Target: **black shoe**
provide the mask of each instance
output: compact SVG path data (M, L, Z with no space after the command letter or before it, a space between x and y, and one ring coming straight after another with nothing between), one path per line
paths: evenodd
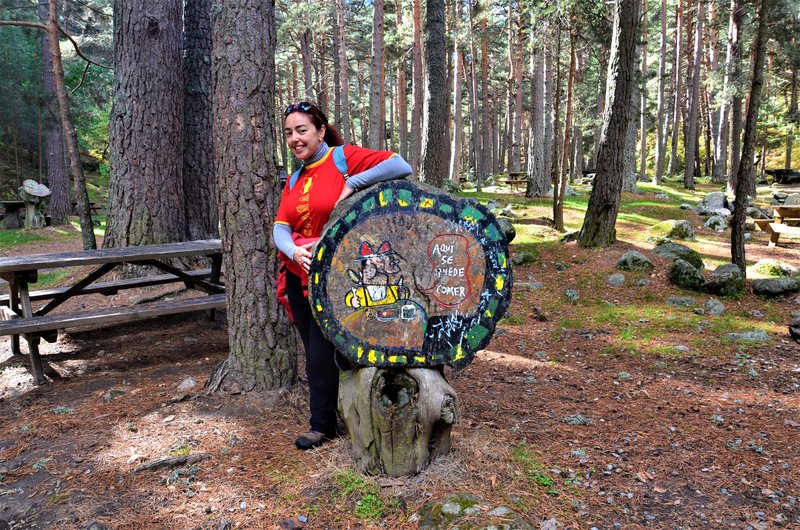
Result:
M317 431L309 431L296 439L295 442L296 447L301 450L308 450L317 447L330 440L325 434Z

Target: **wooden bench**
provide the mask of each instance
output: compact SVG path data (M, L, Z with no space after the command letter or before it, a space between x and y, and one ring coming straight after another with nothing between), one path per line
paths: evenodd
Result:
M226 304L226 295L222 293L208 296L174 300L166 302L152 303L119 308L109 308L95 311L67 313L27 318L13 318L9 320L0 321L0 336L5 335L40 334L44 332L66 328L100 324L118 323L142 320L170 314L176 314L224 308Z
M517 188L523 186L527 186L527 174L524 172L507 172L502 180L502 182L510 187L513 191L517 191Z
M796 226L800 221L800 205L774 205L775 219L755 219L754 222L759 229L770 234L769 247L776 246L781 235L785 235L791 237L800 237L800 226Z

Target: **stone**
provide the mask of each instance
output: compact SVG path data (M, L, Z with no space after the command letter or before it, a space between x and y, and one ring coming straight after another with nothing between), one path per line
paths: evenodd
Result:
M565 271L569 269L569 264L562 262L558 262L554 264L553 268L557 271Z
M731 209L727 208L721 208L715 209L712 213L712 215L717 216L724 218L730 217L732 214L732 209L733 207L731 205Z
M795 193L788 195L783 203L783 205L800 205L800 193Z
M752 284L753 292L758 295L768 297L776 297L791 294L800 290L800 279L796 278L769 278L767 279L752 280Z
M181 391L187 390L193 388L197 384L193 378L191 377L187 377L180 383L176 390L180 392Z
M707 287L708 292L722 296L732 296L741 294L745 291L746 285L745 278L736 264L723 264L713 271Z
M765 219L770 218L764 211L757 207L751 207L753 206L747 208L746 217L754 219Z
M682 259L679 259L670 264L667 270L669 280L672 284L685 289L701 292L705 291L708 283L703 274L688 262Z
M730 333L724 334L722 338L732 340L736 340L750 342L760 342L769 341L770 337L767 332L758 330L759 331L751 331L736 333Z
M715 209L726 208L728 205L728 200L725 193L717 191L718 192L711 192L702 199L701 203L697 206L696 211L702 215L710 215Z
M572 304L576 304L579 299L579 295L577 291L573 289L568 289L564 291L564 293L567 298Z
M95 521L92 521L88 523L83 527L85 530L109 530L109 527L99 522Z
M620 273L616 273L609 276L607 280L608 284L615 287L620 287L624 285L626 279L624 275Z
M333 212L314 251L309 278L309 300L313 314L324 334L346 358L358 365L392 367L448 365L461 368L470 363L475 353L488 343L511 300L512 271L506 236L493 215L477 202L448 195L440 189L409 181L393 181L375 185L341 202Z
M649 229L649 234L648 239L653 238L687 240L694 240L694 231L690 223L685 220L667 220L656 224Z
M120 389L111 388L104 394L103 399L105 402L109 403L113 401L118 397L124 395L128 393L126 390Z
M699 253L687 246L677 243L669 242L656 246L653 252L660 257L674 261L678 259L682 259L688 262L700 271L704 270L705 266Z
M797 341L800 341L800 317L792 319L789 325L789 331L791 338Z
M683 203L679 205L679 209L687 211L691 211L695 208L691 205L687 203Z
M695 300L690 297L672 296L668 296L666 300L667 305L678 307L690 307L696 304Z
M704 304L705 314L716 316L723 315L726 309L723 303L716 299L710 299Z
M769 258L758 261L752 268L753 271L761 275L773 277L788 277L797 273L798 269L791 265Z
M648 279L646 278L642 278L635 281L634 285L637 286L649 286L652 282Z
M580 229L575 231L569 231L563 234L560 238L560 242L564 243L568 243L573 241L577 241L580 236Z
M704 222L704 226L712 230L719 232L724 232L727 228L727 223L723 217L717 215L713 215Z
M637 251L629 251L622 255L617 262L615 266L616 269L627 271L633 271L652 272L654 268L654 264L644 255Z

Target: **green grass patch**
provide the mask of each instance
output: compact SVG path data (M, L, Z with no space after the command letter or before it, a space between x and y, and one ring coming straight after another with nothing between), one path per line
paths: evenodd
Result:
M352 470L349 469L334 475L332 479L334 490L331 494L331 500L346 510L350 503L354 504L353 511L358 518L367 521L377 521L384 518L397 508L397 502L393 500L387 500L381 494L379 486L373 481L368 479Z
M15 230L0 230L0 248L7 247L11 247L28 243L35 242L45 241L48 239L32 230L17 229Z
M513 459L522 466L530 482L537 487L545 490L549 496L558 496L559 493L555 486L555 483L548 473L545 466L533 455L529 452L525 440L514 446L512 453Z
M36 284L31 284L37 289L46 289L58 285L63 280L72 274L75 268L71 268L67 269L62 269L46 272L39 273Z

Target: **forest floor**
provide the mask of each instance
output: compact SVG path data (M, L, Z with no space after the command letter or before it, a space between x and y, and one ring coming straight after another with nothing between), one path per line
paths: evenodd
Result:
M488 528L637 528L788 528L800 523L800 347L787 333L792 311L800 310L800 293L771 301L751 294L723 301L728 310L721 317L695 313L709 297L676 289L666 280L666 264L645 240L647 226L666 218L688 219L697 231L697 240L685 243L702 253L708 271L729 260L728 232L716 233L702 227L702 217L677 208L678 202L696 203L711 187L691 195L673 184L666 200L652 190L625 198L618 226L620 242L607 249L585 249L557 242L558 234L547 226L519 223L511 254L527 254L526 264L514 267L513 302L490 344L463 371L445 370L460 399L451 452L417 476L399 479L365 476L353 470L349 440L343 437L307 453L294 449L293 439L307 428L307 387L302 376L295 387L273 395L207 394L201 389L216 363L227 357L225 314L211 324L202 316L180 316L122 326L73 330L42 348L50 383L34 388L24 358L11 357L8 338L0 338L0 528L214 529L235 528ZM747 248L748 264L770 257L800 267L800 243L789 241L771 250L763 232L755 232ZM606 281L619 257L628 250L640 250L657 265L652 275L627 273L624 287L612 287ZM0 249L6 255L80 248L78 233L45 236L45 240ZM502 204L516 203L515 215L530 218L550 214L549 203L506 193L491 197ZM142 463L179 456L197 456L197 461L180 467L134 472ZM439 523L433 517L453 494L471 494L476 509L462 511L447 503ZM726 332L767 331L769 341L745 342L722 338ZM567 225L579 228L586 197L567 203ZM669 295L693 297L696 307L674 307L665 302ZM563 296L567 287L580 292L574 305ZM83 302L87 307L109 303L99 295ZM190 377L197 385L178 389ZM633 285L646 277L648 286Z

